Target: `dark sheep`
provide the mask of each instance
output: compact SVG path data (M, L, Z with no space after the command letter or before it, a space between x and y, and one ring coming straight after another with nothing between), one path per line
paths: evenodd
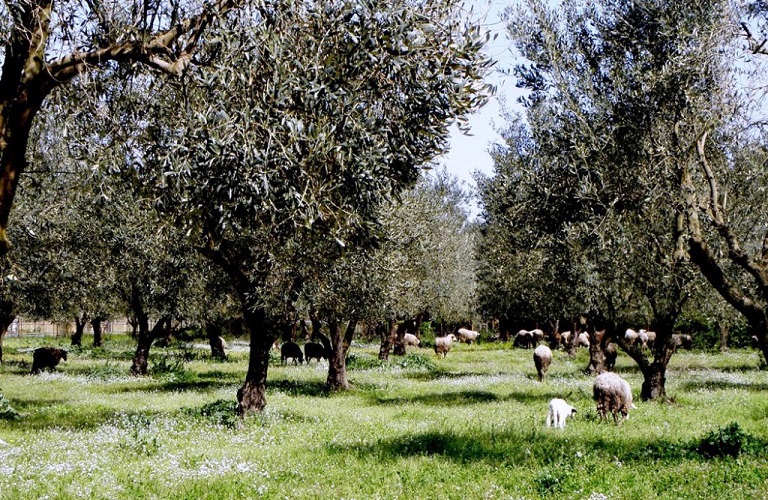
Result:
M321 343L313 342L307 342L304 346L304 353L307 364L313 359L317 359L318 363L322 359L328 360L330 356L326 349Z
M35 374L39 374L43 369L53 371L62 359L65 361L67 360L67 351L62 349L50 347L43 347L36 349L33 353L33 365L30 373Z
M672 334L672 340L674 344L676 349L682 348L687 350L691 350L693 346L693 339L691 335L685 334Z
M296 343L292 342L285 342L281 347L281 361L284 365L290 357L292 359L295 365L302 364L304 360L304 356L300 348Z

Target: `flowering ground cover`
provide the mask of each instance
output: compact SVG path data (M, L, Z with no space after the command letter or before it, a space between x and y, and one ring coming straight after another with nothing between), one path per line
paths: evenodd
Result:
M328 365L280 366L278 359L270 368L267 411L241 421L234 415L235 394L246 372L247 354L244 342L230 342L229 361L212 362L204 345L178 344L166 349L153 348L149 378L129 377L131 339L112 335L103 349L70 350L69 361L50 374L28 375L32 346L65 343L65 339L6 339L5 364L0 369L0 455L0 499L79 498L345 498L551 498L598 499L645 498L750 499L768 497L768 370L761 370L757 352L739 349L729 353L680 352L673 357L668 375L666 403L636 401L637 407L624 424L599 423L591 397L592 378L581 372L588 362L585 350L572 359L558 350L546 381L537 382L531 351L496 343L457 346L442 360L427 349L413 349L408 356L378 362L376 345L354 344L348 366L352 391L329 395L323 388ZM579 410L563 432L543 426L549 399L561 396ZM629 358L620 354L616 371L629 381L637 398L642 377Z

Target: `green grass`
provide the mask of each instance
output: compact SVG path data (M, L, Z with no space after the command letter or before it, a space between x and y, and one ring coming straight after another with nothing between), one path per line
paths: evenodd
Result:
M760 371L757 352L740 349L728 354L679 353L672 359L666 383L671 404L637 402L629 420L620 426L598 422L591 396L592 379L580 372L587 363L587 353L581 350L573 360L557 351L546 382L537 383L530 352L500 344L460 345L440 360L427 348L383 364L376 359L379 346L354 344L349 376L354 388L343 394L329 394L323 389L328 365L270 366L267 411L242 421L233 416L236 389L242 384L247 364L247 349L235 343L227 362L212 362L204 349L190 345L152 349L149 377L138 379L128 376L132 346L128 337L108 336L105 348L70 350L69 360L51 374L28 376L32 347L60 342L53 339L5 339L6 364L0 368L0 438L9 444L0 446L0 498L212 498L473 498L748 499L768 497L768 371ZM547 404L552 397L563 397L579 409L563 433L543 427ZM620 354L616 370L629 381L637 399L641 378L631 360Z

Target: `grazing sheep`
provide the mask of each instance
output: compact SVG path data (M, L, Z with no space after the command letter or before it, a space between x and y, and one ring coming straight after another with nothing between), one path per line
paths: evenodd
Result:
M687 334L673 334L672 339L674 343L676 349L681 347L687 350L691 350L693 345L693 340L691 335Z
M442 355L443 359L447 353L451 350L453 342L455 342L458 340L454 334L449 334L444 337L435 337L435 352L438 357Z
M513 345L519 347L530 348L534 343L534 335L530 331L524 330L520 330L515 336L513 341Z
M629 345L634 345L636 342L638 337L638 333L629 327L625 332L625 337L624 335L625 342Z
M227 343L224 339L224 338L220 336L218 337L221 344L221 346L223 349L227 349L228 348L228 344Z
M565 400L559 398L555 398L550 401L546 421L546 425L548 428L554 425L554 427L563 430L566 425L566 419L574 417L577 411L574 407L568 404Z
M611 372L614 370L618 352L616 344L610 342L605 348L604 352L605 356L605 367L607 371Z
M536 328L538 329L534 329L529 332L532 336L534 345L537 345L538 343L543 341L545 337L543 330Z
M625 380L615 373L608 372L596 376L593 387L593 398L596 402L597 406L597 411L601 422L605 417L607 412L611 411L615 424L619 423L619 414L623 415L627 420L629 417L629 408L635 408L632 402L632 395L630 386Z
M652 349L655 343L656 339L656 332L652 331L647 331L642 329L638 331L638 335L644 339L644 343L647 348Z
M576 338L576 347L589 347L590 344L589 337L588 333L584 332L580 332Z
M420 345L420 341L416 335L409 333L405 333L403 339L403 341L404 345L409 346L409 345L418 347Z
M457 336L460 341L465 343L470 344L474 341L476 341L479 336L479 332L471 330L464 328L459 328L457 332Z
M313 342L307 342L304 346L304 353L307 364L313 359L317 359L318 364L322 358L328 360L330 356L326 349L321 343Z
M298 365L303 363L304 359L303 353L298 345L294 342L289 341L282 344L281 349L281 363L285 364L288 359L293 359L294 364Z
M564 346L568 346L570 337L571 337L571 331L560 332L560 344Z
M33 363L30 374L39 374L43 369L53 371L61 360L67 361L67 351L62 349L51 347L42 347L34 350L33 355Z
M552 351L545 345L541 345L536 347L533 354L533 358L540 382L542 381L552 361Z

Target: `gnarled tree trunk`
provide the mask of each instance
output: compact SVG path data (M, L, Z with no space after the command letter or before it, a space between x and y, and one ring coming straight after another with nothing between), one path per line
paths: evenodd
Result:
M393 339L396 337L398 324L395 320L390 320L387 325L382 324L377 326L380 337L380 349L378 358L385 361L388 360L389 354L392 348Z
M88 322L87 316L82 314L82 317L75 317L75 330L72 336L71 341L71 346L78 346L78 347L82 345L82 339L85 327Z
M357 322L356 320L350 320L345 331L343 333L337 320L334 318L328 321L331 337L332 350L329 362L329 371L327 381L327 386L329 390L334 391L348 390L350 387L347 376L346 365L346 357L353 338Z
M221 324L214 322L210 322L206 324L206 333L210 346L212 359L225 360L227 359L223 344L221 335L222 331L222 327Z
M250 413L263 411L266 406L266 387L269 358L269 352L277 336L274 332L269 332L265 309L261 308L253 309L244 306L244 319L246 328L250 331L250 352L248 369L244 385L237 391L238 407L238 414L244 416Z
M102 318L97 316L91 320L91 323L94 337L93 342L93 347L101 347L103 339L102 338Z
M593 329L589 334L590 345L589 346L590 360L585 372L589 374L597 375L606 371L606 362L605 347L610 339L606 334L606 330L599 330Z
M165 324L166 318L162 318L158 320L152 329L149 328L149 319L145 316L139 318L139 330L137 348L132 363L131 370L131 374L135 376L140 376L148 374L148 361L150 349L152 344L158 337L162 336L163 330Z

